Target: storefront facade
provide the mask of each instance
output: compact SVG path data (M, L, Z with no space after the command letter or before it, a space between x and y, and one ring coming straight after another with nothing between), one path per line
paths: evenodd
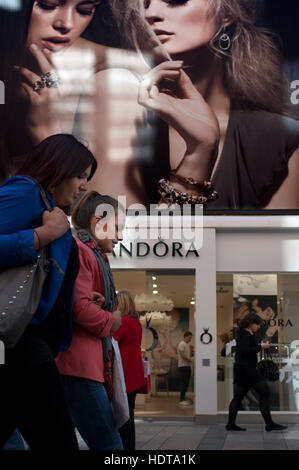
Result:
M194 357L194 370L193 419L200 423L225 422L228 402L232 395L232 357L221 358L221 333L225 330L229 331L233 326L233 316L234 306L222 305L221 297L226 291L231 303L236 300L234 290L242 275L246 274L252 278L263 275L262 287L258 295L268 295L269 282L278 287L270 292L272 300L281 301L282 276L289 276L286 285L292 285L292 296L288 295L288 309L292 311L292 318L281 318L273 319L282 334L277 338L278 343L290 343L299 337L299 312L297 321L296 315L299 310L299 262L299 217L205 217L202 230L203 238L202 246L197 250L193 248L179 251L178 240L170 229L169 237L151 238L149 232L143 232L146 236L133 241L129 229L125 231L123 243L117 248L115 257L111 257L111 264L116 276L116 288L119 274L124 272L127 279L135 273L148 272L147 283L151 274L164 272L190 275L190 283L194 281L194 297L195 305L189 308L189 323L187 327L193 331ZM296 405L297 401L294 397L284 406L277 405L274 412L288 416L283 418L289 422L299 421L299 409ZM251 407L241 412L240 420L261 422L259 411ZM294 388L288 388L288 393L297 394L295 385L296 375L294 374ZM145 218L143 222L144 231L149 220ZM245 289L244 296L250 297L250 292ZM227 316L221 314L221 310L226 309ZM284 362L280 367L286 366L290 362ZM189 302L194 304L192 295ZM125 280L120 287L125 288ZM289 349L289 361L292 350ZM182 290L185 284L181 281ZM258 284L256 278L254 284Z

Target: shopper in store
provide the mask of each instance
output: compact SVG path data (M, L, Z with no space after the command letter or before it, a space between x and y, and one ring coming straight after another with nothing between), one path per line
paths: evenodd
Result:
M69 349L58 356L57 363L59 370L62 375L74 424L90 450L123 450L122 442L115 421L109 399L113 394L112 371L113 366L112 357L112 346L111 335L121 326L121 312L117 308L116 295L113 278L106 253L113 252L114 247L122 237L122 230L125 218L124 208L114 199L108 196L104 196L95 191L90 191L84 195L75 207L72 216L72 221L77 233L76 240L79 251L80 269L75 285L75 290L73 314L73 340ZM106 299L101 307L95 298L95 294L101 294Z
M5 365L0 366L0 450L17 427L32 450L44 450L53 448L63 450L79 450L61 379L54 359L59 350L66 349L71 341L71 310L74 284L79 268L79 263L77 246L73 239L66 213L81 191L86 191L88 180L92 177L96 167L96 162L91 152L71 135L60 134L49 137L40 143L29 155L18 174L9 178L0 186L0 268L16 267L36 260L40 248L47 247L48 257L55 260L60 270L52 264L45 283L38 308L30 323L15 346L5 350ZM53 210L47 211L36 182L42 186ZM14 448L24 448L20 440L21 447L15 443ZM21 436L15 431L14 436Z
M257 353L262 349L269 349L272 343L266 342L262 342L258 344L254 336L263 324L263 320L256 313L250 313L239 322L239 333L237 338L237 342L235 358L234 377L234 381L236 385L234 396L229 406L229 412L228 423L225 429L236 431L243 431L247 430L236 425L235 421L243 399L251 388L259 394L259 404L260 410L266 425L266 431L280 431L288 428L287 427L273 422L270 411L269 400L269 390L268 385L263 377L257 372Z
M194 357L191 357L191 352L190 343L192 339L192 334L189 330L184 333L184 339L179 343L177 351L178 351L178 366L180 381L180 399L179 406L189 406L192 402L186 399L186 393L188 388L191 375L191 365L194 361Z
M122 324L118 330L112 335L118 342L122 360L129 406L130 418L119 430L125 450L135 450L135 433L134 412L137 390L141 388L144 384L144 370L142 360L141 348L142 334L142 329L139 318L131 292L127 290L123 290L117 293L118 307L122 313Z

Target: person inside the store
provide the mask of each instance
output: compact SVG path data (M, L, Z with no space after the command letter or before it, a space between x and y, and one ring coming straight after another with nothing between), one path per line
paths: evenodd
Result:
M194 361L194 357L192 357L191 352L190 343L192 339L192 334L189 330L184 333L184 339L179 343L178 348L178 366L180 381L180 399L179 406L188 406L191 404L191 400L186 400L186 393L189 385L191 374L191 365Z

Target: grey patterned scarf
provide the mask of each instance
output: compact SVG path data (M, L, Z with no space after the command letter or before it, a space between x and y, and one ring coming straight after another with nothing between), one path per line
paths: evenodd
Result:
M114 282L109 262L106 256L97 242L88 231L81 229L77 232L77 236L81 242L88 246L93 252L96 258L102 275L105 301L103 309L113 313L116 305L116 294ZM106 361L110 361L110 354L112 350L112 346L111 335L108 335L107 338L103 339L103 347L104 357Z

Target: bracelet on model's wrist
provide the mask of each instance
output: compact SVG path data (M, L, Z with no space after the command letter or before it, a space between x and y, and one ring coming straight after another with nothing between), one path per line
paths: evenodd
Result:
M193 186L201 188L204 190L213 190L213 186L211 181L207 180L199 181L194 180L192 177L185 177L180 175L176 173L176 170L171 170L170 173L171 178L176 180L181 183L188 186Z
M193 205L197 204L201 204L206 205L210 201L216 200L218 197L218 193L214 189L212 183L209 181L205 181L201 183L195 182L198 187L200 185L203 190L201 195L191 194L179 190L170 184L169 180L161 179L159 182L158 191L161 196L162 200L169 204L173 204L175 203L179 205L189 204ZM195 183L189 183L193 185ZM194 181L190 178L188 179Z

